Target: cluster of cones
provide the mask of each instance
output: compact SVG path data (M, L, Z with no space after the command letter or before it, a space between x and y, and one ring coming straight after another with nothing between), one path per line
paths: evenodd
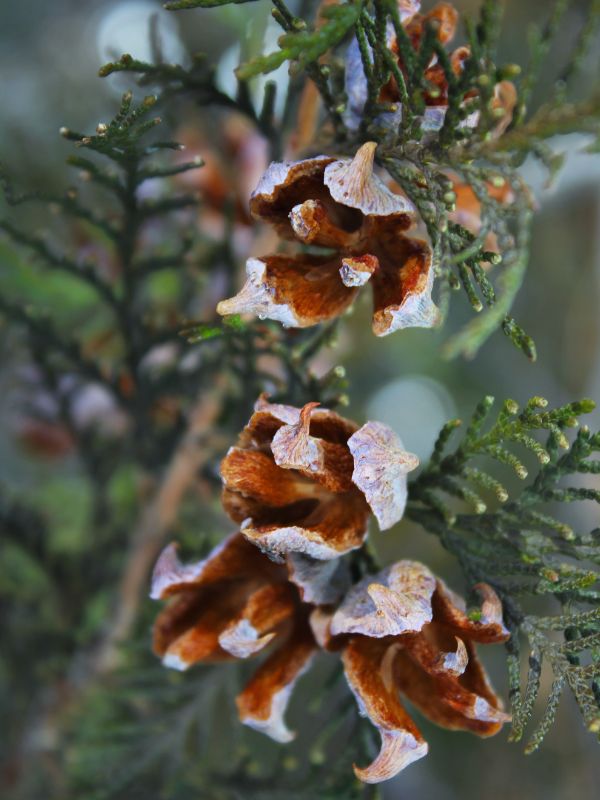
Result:
M407 474L419 464L415 456L405 451L398 436L382 423L368 422L362 426L311 403L301 409L260 400L249 422L221 464L224 509L241 528L199 563L181 564L172 544L161 555L153 576L152 597L169 601L154 623L154 649L168 667L184 670L196 663L245 659L269 652L237 700L241 721L283 743L293 738L283 718L293 686L319 650L338 652L359 708L381 732L381 752L369 767L354 767L360 780L373 783L389 779L427 752L427 744L399 699L405 696L426 716L442 726L488 736L496 733L507 719L477 656L474 643L503 642L507 637L500 601L488 585L479 586L483 601L480 613L467 616L463 602L423 564L402 560L352 585L349 565L353 552L364 546L369 520L373 514L383 530L402 519L407 499Z

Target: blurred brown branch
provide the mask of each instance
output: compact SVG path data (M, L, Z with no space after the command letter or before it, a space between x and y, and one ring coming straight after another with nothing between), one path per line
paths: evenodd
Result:
M161 481L157 487L153 497L142 509L133 533L130 547L116 597L116 615L111 621L105 637L97 649L92 666L92 676L109 672L117 666L119 659L119 645L126 640L134 624L149 573L172 526L176 520L182 499L196 478L197 472L213 451L206 446L207 436L218 417L227 380L225 376L221 375L212 390L202 394L190 415L188 428L175 451Z

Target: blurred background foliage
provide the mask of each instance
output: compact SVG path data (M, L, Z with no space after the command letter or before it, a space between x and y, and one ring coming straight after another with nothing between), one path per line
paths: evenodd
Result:
M51 419L56 412L40 384L39 366L32 363L21 330L5 322L0 339L0 471L2 522L0 589L3 629L0 657L0 710L4 742L1 779L8 797L100 797L145 798L272 797L272 775L285 783L280 795L303 797L302 753L311 742L308 770L329 776L322 797L335 795L336 763L347 772L347 754L362 732L348 721L322 748L318 737L337 706L344 711L347 696L335 686L327 693L322 686L333 665L324 657L320 670L305 679L305 692L314 696L308 715L299 713L305 701L297 696L289 713L299 737L286 751L236 724L230 685L242 682L237 669L198 669L186 677L165 672L149 653L149 633L155 606L148 600L140 611L119 671L70 709L68 681L77 684L91 669L78 659L112 623L114 592L141 506L151 490L153 471L170 453L197 381L212 380L192 346L176 336L184 320L199 318L225 293L194 260L208 260L203 235L178 265L156 272L145 282L140 303L172 337L148 368L159 373L176 359L190 379L165 394L133 448L122 446L129 433L107 396L92 385L78 393L76 417L90 442L91 463L83 464L64 430L61 435L30 427L32 409ZM452 416L466 416L485 393L522 400L540 394L556 405L581 397L600 399L600 170L597 158L577 152L582 142L574 136L560 142L567 155L565 167L550 188L536 165L526 163L523 170L538 200L531 263L514 314L538 343L538 361L532 365L500 335L492 336L474 361L441 361L439 349L448 332L408 331L380 340L369 334L369 306L364 299L340 327L338 349L323 349L313 369L321 377L343 362L349 387L348 417L380 419L398 431L408 448L426 460L439 427ZM133 76L96 77L99 65L126 52L151 61L149 29L154 14L165 60L189 65L192 51L206 52L225 88L231 88L231 71L240 59L278 36L266 3L168 15L154 0L33 2L0 5L0 106L2 110L0 159L18 186L58 194L78 182L77 171L63 166L73 147L58 135L59 126L89 132L112 117ZM422 724L432 753L383 788L385 798L541 798L594 797L600 780L596 743L580 726L573 700L565 695L557 723L542 749L528 759L501 734L489 743ZM0 293L46 311L99 361L119 360L118 344L110 337L111 318L88 287L61 272L41 269L30 252L0 239ZM218 502L218 457L204 465L169 534L196 555L231 529ZM167 137L186 142L185 161L201 156L211 168L229 158L218 127L225 119L182 99L161 110ZM76 253L76 259L92 258L111 276L106 242L83 225L73 231L58 208L29 204L20 210L19 223ZM458 568L436 540L407 523L373 541L383 560L418 557L462 590ZM548 12L546 0L507 0L500 61L524 62L528 25ZM555 77L585 19L588 4L582 0L568 12L548 63L557 72L543 77L538 103ZM239 281L246 233L239 224L232 239L229 280ZM238 428L254 398L242 379L237 391L246 406L225 413L230 431ZM597 45L576 87L583 98L598 75ZM93 463L95 436L111 436L115 444L107 463ZM193 224L197 210L178 211L168 233L175 247L178 230ZM506 692L502 650L487 658L498 689ZM449 330L458 329L471 312L461 296L450 315ZM190 173L170 185L179 191L203 191L202 178ZM161 221L143 232L147 246L166 247ZM55 721L67 707L70 721L66 740ZM583 504L584 526L595 527L594 510ZM477 11L478 0L460 0L459 11ZM151 180L145 190L149 199L162 196ZM104 485L100 501L93 488L94 477ZM588 423L597 429L600 416L596 411ZM284 85L285 67L274 75ZM598 476L589 476L590 486L599 487ZM107 197L98 208L111 211ZM223 453L230 440L215 445Z

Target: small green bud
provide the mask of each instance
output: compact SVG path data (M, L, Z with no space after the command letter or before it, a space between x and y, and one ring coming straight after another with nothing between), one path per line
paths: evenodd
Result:
M518 413L519 409L519 406L517 402L511 399L507 399L505 402L505 408L508 413L513 415Z
M546 408L548 405L548 400L540 396L535 396L530 399L529 404L530 406L542 409Z
M585 398L576 403L572 404L574 409L577 414L583 414L592 412L596 407L596 402L589 398Z
M503 66L500 70L500 77L504 79L508 79L516 77L521 74L522 70L521 66L515 63L511 63Z
M455 204L456 202L457 197L455 192L451 190L449 191L448 191L444 194L442 199L444 200L445 204L450 205Z
M489 86L491 82L490 78L487 74L483 74L478 77L477 82L478 82L480 86L485 87Z
M497 188L502 188L506 183L506 181L504 177L500 175L496 175L491 178L491 182L494 187Z
M340 378L341 379L345 377L346 375L346 370L344 366L342 365L337 365L334 369L333 371L336 377Z

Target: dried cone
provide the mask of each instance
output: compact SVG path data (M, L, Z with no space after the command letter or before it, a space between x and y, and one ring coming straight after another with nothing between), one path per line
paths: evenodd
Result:
M233 518L244 523L242 532L230 537L203 561L186 565L179 562L174 545L167 547L155 565L151 597L170 601L154 625L154 649L167 666L181 670L200 662L248 658L278 644L237 699L241 721L282 742L293 737L284 722L284 712L295 681L308 666L317 645L309 624L309 612L316 607L331 607L343 597L350 583L346 560L338 557L362 544L371 511L386 528L401 518L406 500L406 473L417 465L417 459L403 450L400 440L386 426L369 422L361 428L313 402L301 409L269 403L262 397L238 444L223 460L224 506Z
M272 163L251 198L250 209L255 217L272 225L280 237L303 244L329 248L331 255L272 255L247 260L247 282L237 296L220 302L216 310L221 314L247 313L279 321L288 327L307 327L338 317L353 303L360 288L367 283L372 284L374 308L372 325L375 335L382 336L407 327L431 327L438 323L439 313L431 298L434 276L431 251L427 242L405 235L413 220L413 205L401 194L392 192L374 172L375 142L366 142L351 160L322 156L297 162Z
M157 617L154 627L154 650L168 667L184 670L196 663L249 658L273 644L277 647L262 664L237 699L240 718L246 724L281 742L287 742L294 736L283 721L287 702L297 679L308 667L317 646L307 621L308 607L301 599L302 590L290 579L286 568L271 561L237 532L215 548L205 560L191 564L182 564L177 557L175 546L171 545L164 550L155 567L151 595L155 599L168 600L168 605ZM309 584L308 576L304 576L305 586Z
M400 701L402 694L429 719L445 728L469 731L483 737L494 735L509 718L502 710L502 703L490 685L475 650L475 643L505 642L509 635L503 624L501 603L491 587L481 583L478 588L483 597L482 609L475 620L465 614L464 602L420 563L400 561L374 576L369 576L353 587L334 614L320 610L314 611L311 620L315 635L322 646L342 650L342 658L347 679L361 710L380 731L382 742L380 753L369 767L354 767L358 778L370 784L390 779L408 765L427 754L427 744Z
M371 512L376 516L381 529L388 529L403 516L407 495L407 473L417 467L418 459L405 451L400 440L387 426L370 421L361 427L331 411L318 408L314 402L301 409L270 403L261 398L236 447L231 448L221 465L224 508L234 521L241 523L243 536L280 562L290 555L303 555L318 561L334 559L363 545Z

